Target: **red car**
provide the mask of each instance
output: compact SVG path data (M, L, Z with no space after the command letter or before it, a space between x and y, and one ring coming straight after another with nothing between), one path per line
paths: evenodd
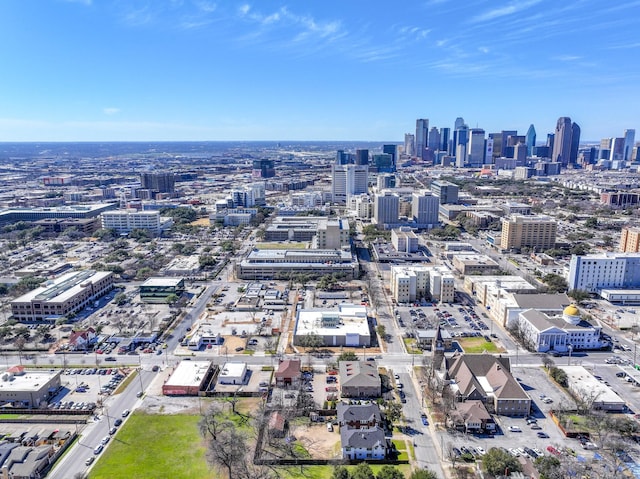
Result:
M338 391L337 387L333 386L329 386L325 388L326 393L327 392L336 392Z
M559 456L561 453L556 449L552 446L549 446L546 448L548 452L554 455Z

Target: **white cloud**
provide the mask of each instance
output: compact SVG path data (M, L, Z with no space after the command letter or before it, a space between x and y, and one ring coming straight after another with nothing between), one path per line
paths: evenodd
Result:
M551 58L554 60L566 62L570 62L575 61L581 59L581 57L580 56L570 55L559 55Z
M242 16L244 16L248 14L251 9L251 6L248 4L244 4L239 7L239 14Z
M541 2L541 0L527 0L529 1L513 2L502 7L496 8L485 12L472 18L470 22L475 23L488 21L505 16L513 14L533 6Z
M109 116L118 114L121 110L119 108L113 107L107 107L103 109L103 113L106 115L110 115Z

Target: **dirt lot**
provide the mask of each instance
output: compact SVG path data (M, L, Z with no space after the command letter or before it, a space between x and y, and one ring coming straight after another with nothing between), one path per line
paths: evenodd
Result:
M336 425L333 432L327 431L326 423L316 423L308 425L293 425L290 434L296 437L298 442L310 453L312 458L325 459L337 458L341 457L341 453L339 445L340 441L340 436L339 429Z

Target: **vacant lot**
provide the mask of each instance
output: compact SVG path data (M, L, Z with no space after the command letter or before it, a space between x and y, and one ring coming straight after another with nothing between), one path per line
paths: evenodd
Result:
M198 430L197 424L200 417L196 415L158 415L136 414L131 417L117 434L96 465L89 476L90 479L160 479L170 477L174 479L214 479L216 475L207 464L205 456L206 450Z

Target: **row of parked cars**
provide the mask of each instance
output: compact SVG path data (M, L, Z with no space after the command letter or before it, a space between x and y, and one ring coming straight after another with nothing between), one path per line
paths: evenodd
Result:
M119 373L116 373L107 384L101 387L101 389L100 393L103 394L109 394L113 392L118 386L122 380L125 376Z
M80 369L72 368L70 369L65 369L63 374L72 375L93 375L97 374L102 375L107 375L116 374L117 370L114 368L88 368Z
M97 405L93 402L85 402L63 401L59 401L48 404L48 409L53 410L53 409L62 410L81 410L89 412L94 410Z

